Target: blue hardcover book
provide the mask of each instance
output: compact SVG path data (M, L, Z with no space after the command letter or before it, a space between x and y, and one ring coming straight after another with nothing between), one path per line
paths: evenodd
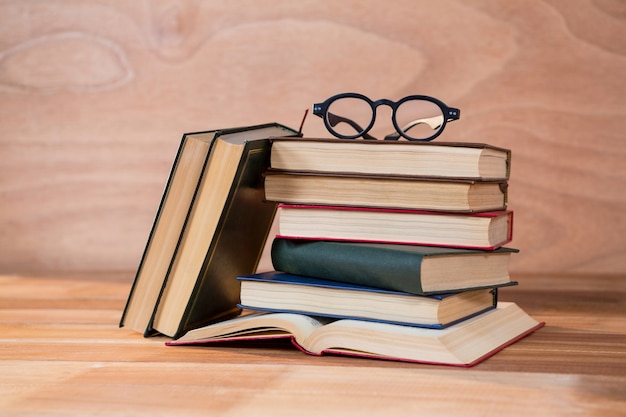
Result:
M425 296L389 290L273 271L237 277L241 284L241 298L240 307L246 309L273 312L285 312L343 319L348 318L352 319L374 321L428 328L443 328L495 308L497 303L497 287Z

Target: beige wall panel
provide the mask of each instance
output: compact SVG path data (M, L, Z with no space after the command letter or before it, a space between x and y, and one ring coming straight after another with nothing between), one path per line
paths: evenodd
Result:
M510 205L516 216L514 244L522 252L513 259L512 272L626 273L626 148L623 141L626 130L626 6L622 1L284 1L76 1L66 0L33 1L5 0L0 2L0 273L60 270L133 270L137 266L181 135L185 132L277 121L297 127L306 107L344 90L361 92L374 98L397 99L409 94L430 94L463 111L461 120L452 124L438 140L482 141L513 149ZM303 128L306 135L327 135L319 119L310 117ZM385 128L389 113L380 110L378 124Z

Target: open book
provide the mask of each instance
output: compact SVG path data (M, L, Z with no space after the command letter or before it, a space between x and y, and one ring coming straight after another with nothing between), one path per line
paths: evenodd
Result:
M336 320L316 318L311 316L287 313L265 313L251 314L189 331L179 339L168 342L167 346L208 344L225 341L290 338L296 347L306 353L314 355L333 354L412 362L460 366L473 366L544 325L533 319L514 303L500 302L497 308L445 329L428 329L384 323L345 319Z

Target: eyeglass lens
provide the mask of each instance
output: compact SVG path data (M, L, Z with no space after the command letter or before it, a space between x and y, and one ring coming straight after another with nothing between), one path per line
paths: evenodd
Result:
M444 120L444 115L441 108L436 104L430 101L414 99L416 100L408 100L404 102L397 108L395 117L398 128L404 132L408 136L417 139L424 139L429 137L436 133L443 126Z
M436 134L444 124L444 115L441 108L435 103L427 100L417 99L411 99L403 102L396 108L395 117L397 128L401 130L408 136L414 139L426 139ZM368 101L355 97L342 97L332 102L329 106L327 112L328 121L334 132L340 136L349 137L354 137L359 135L369 128L373 121L374 116L372 107Z
M345 97L333 101L328 108L327 113L328 122L335 132L341 136L355 136L360 134L368 128L373 119L373 113L371 105L367 102L359 98L353 97Z

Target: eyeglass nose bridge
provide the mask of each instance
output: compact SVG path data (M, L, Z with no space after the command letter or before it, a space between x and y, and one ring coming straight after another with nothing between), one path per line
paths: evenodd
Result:
M387 99L378 99L380 100L373 101L371 104L374 110L375 109L382 105L386 105L393 109L394 108L396 104L394 101Z
M373 101L369 100L372 110L372 121L368 127L365 131L365 133L369 132L373 127L375 123L376 119L377 111L378 107L384 105L389 107L392 113L392 116L395 112L396 104L397 103L389 99L378 99L380 100Z

